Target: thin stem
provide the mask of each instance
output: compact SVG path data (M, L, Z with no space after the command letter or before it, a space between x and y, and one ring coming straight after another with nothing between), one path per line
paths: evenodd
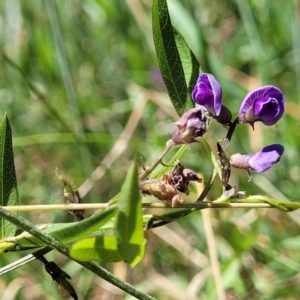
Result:
M0 269L0 276L11 271L20 267L30 262L35 260L38 257L44 255L53 250L51 247L45 247L41 249L20 259L12 263L1 268Z
M9 206L3 206L4 209L11 212L20 212L39 211L44 211L65 210L77 210L86 209L84 210L93 209L105 209L110 205L107 203L88 203L86 204L64 204L44 205L29 205Z
M267 203L263 203L263 198L259 204L259 199L255 202L249 198L247 199L239 199L234 201L237 201L233 203L215 202L204 202L200 201L192 203L182 203L176 207L172 207L161 203L142 203L142 208L168 209L193 208L197 209L212 208L274 208L274 206ZM80 210L84 209L86 210L101 209L105 209L112 204L109 203L90 203L86 204L68 204L46 205L31 205L9 206L3 206L2 208L7 211L14 212L37 211L69 210ZM272 200L285 208L293 210L300 208L300 202L296 202L285 200Z
M42 231L32 224L25 219L10 212L9 212L2 207L0 207L0 217L4 218L18 227L28 232L35 237L39 239L45 243L59 251L59 252L72 259L69 254L68 248L56 240L49 234ZM152 297L139 291L129 284L124 282L114 275L103 268L99 265L93 262L82 262L74 260L75 261L99 276L104 279L131 295L138 299L145 300L156 300Z
M216 169L214 169L209 179L207 184L206 184L204 189L196 201L196 202L203 201L204 201L204 200L211 188L214 181L216 177L217 173Z
M238 122L238 118L236 118L232 123L230 127L229 128L228 132L226 136L226 139L228 139L229 143L235 130L236 126L237 125L239 121Z
M139 180L144 180L161 162L162 164L162 160L169 151L175 144L174 143L172 139L168 140L166 144L166 148L163 151L154 161L150 166L146 167L143 173L139 176Z

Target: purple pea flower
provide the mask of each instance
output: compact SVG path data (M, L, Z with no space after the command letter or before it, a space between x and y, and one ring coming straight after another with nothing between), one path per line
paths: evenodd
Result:
M192 95L194 102L204 107L208 110L212 117L220 123L224 125L230 125L231 121L232 115L228 108L222 105L222 89L220 85L213 75L206 73L202 73L198 78L197 82L193 90Z
M179 145L179 144L195 142L195 138L204 135L206 131L206 121L207 119L203 112L202 108L194 108L189 110L184 113L176 123L177 129L173 134L171 138L175 144Z
M254 122L259 121L263 122L265 125L270 126L275 124L282 116L284 111L285 101L282 92L278 88L269 85L257 89L247 94L242 103L240 109L238 117L239 123L249 123L253 127Z
M220 114L222 105L222 89L220 85L213 75L206 73L202 73L198 78L197 82L193 90L192 95L194 102L205 107L212 115L217 116Z
M266 171L279 161L284 151L284 147L279 144L274 144L265 147L261 150L259 152L246 154L237 153L232 155L230 158L230 163L232 167L249 170L254 170L258 173Z

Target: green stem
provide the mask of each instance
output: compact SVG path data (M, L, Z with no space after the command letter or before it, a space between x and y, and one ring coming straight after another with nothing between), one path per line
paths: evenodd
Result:
M256 195L245 198L235 197L227 198L223 196L216 200L212 202L203 202L197 201L194 203L183 203L176 208L189 208L182 210L178 210L174 212L162 215L153 215L148 222L146 226L146 230L159 227L165 225L169 223L177 220L195 211L207 208L275 208L280 210L286 212L292 211L300 208L300 202L295 202L287 200L277 200L264 196L259 195ZM145 207L145 204L142 205Z
M233 134L235 130L236 126L237 125L239 121L238 122L238 118L236 118L232 123L230 127L229 128L228 132L226 136L226 140L227 138L230 143Z
M216 177L217 173L216 169L214 169L204 189L196 201L196 202L203 201L204 201L205 197L206 197L212 186Z
M175 144L174 143L171 139L169 140L168 140L166 144L166 148L164 150L154 161L150 166L146 167L143 173L139 176L139 180L144 180L161 162L162 164L162 160L164 157Z
M228 203L235 204L249 204L250 206L256 204L266 204L270 205L270 207L276 208L282 211L289 212L287 211L292 211L300 208L300 202L296 202L288 200L277 200L266 196L258 195L254 195L246 198L228 198L222 197L212 202L215 204L223 204Z
M280 206L280 210L283 207L288 210L295 210L300 208L300 202L296 202L288 200L278 200L274 199L264 196L258 195L245 198L231 198L221 197L213 201L209 202L203 202L206 195L209 189L205 189L201 194L196 202L190 203L185 202L175 207L171 207L161 202L151 203L143 202L142 205L143 208L157 209L164 209L166 208L176 210L183 208L197 209L201 208L265 208L267 207L272 208ZM90 210L103 210L116 203L114 201L109 203L97 203L75 204L66 204L44 205L25 205L7 206L3 207L6 211L15 212L42 211L65 210L83 210L81 209ZM214 181L210 181L211 183Z
M40 249L35 252L24 257L12 263L1 268L0 269L0 276L24 265L30 262L35 260L38 256L44 255L53 250L51 247L45 247L41 249Z
M11 213L4 209L5 208L0 207L0 217L4 218L18 227L28 232L32 235L60 252L71 259L68 248L57 241L51 235L44 232L40 230L32 224L25 219L15 214ZM97 264L93 262L81 262L75 260L75 261L107 281L118 287L122 290L135 297L142 300L156 300L152 297L139 291L129 284L121 280L108 271Z

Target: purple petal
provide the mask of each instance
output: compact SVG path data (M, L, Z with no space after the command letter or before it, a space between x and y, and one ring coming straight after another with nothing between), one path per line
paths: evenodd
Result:
M202 73L199 77L192 93L192 97L195 103L203 106L211 113L216 116L220 114L222 103L222 90L220 85L217 81L213 75L206 73Z
M285 103L283 95L281 91L277 88L273 86L264 86L253 91L247 94L241 105L239 113L239 119L241 123L247 122L251 124L257 121L262 121L265 125L269 126L274 124L282 117L284 110Z
M261 119L265 125L272 125L276 123L281 117L285 108L281 109L278 101L274 98L268 97L270 98L265 97L267 98L262 98L258 100L254 103L254 113L257 117Z
M284 151L284 147L282 145L278 144L274 144L263 148L262 150L256 153L250 158L248 162L251 168L258 172L258 173L263 172L267 170L280 160L281 157Z

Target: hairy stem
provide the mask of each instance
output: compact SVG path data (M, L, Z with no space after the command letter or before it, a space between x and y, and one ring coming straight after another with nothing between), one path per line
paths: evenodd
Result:
M280 208L278 209L284 208L288 210L295 210L300 208L300 202L295 202L287 200L277 200L263 196L260 195L256 196L252 196L247 198L235 199L222 199L216 200L212 202L203 202L202 198L196 202L190 203L183 203L175 207L168 206L163 203L142 203L142 208L170 209L191 208L200 209L209 208ZM30 205L8 206L2 207L2 209L8 211L13 212L36 211L70 210L80 210L84 209L88 210L99 209L105 209L112 205L109 203L88 203L84 204L67 204L45 205Z
M1 268L0 269L0 276L11 271L24 265L30 262L35 260L37 257L38 256L44 255L53 250L51 247L45 247L41 249L20 259L12 263Z
M54 239L51 235L44 232L40 230L32 224L25 219L10 212L6 210L2 207L0 207L0 217L4 218L18 227L28 232L32 235L59 251L59 252L72 259L69 254L69 251L67 247L63 245L58 241ZM153 300L156 299L152 297L139 291L129 284L124 282L114 275L103 268L99 265L93 262L81 262L74 260L83 266L107 281L118 287L122 290L135 297L142 300Z

